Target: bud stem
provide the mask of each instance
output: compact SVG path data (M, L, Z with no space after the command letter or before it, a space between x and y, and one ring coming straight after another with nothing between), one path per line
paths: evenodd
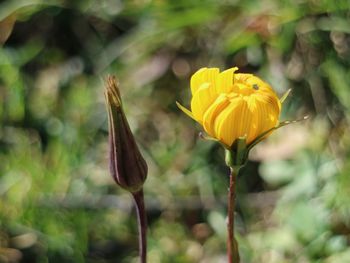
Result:
M228 196L228 217L227 228L228 232L227 241L227 252L228 262L231 263L239 263L240 261L237 241L235 240L234 233L234 212L235 208L236 188L236 181L238 173L237 169L235 169L231 167L230 170L230 180Z
M147 230L147 221L144 202L144 198L143 189L141 188L138 192L132 193L136 207L137 215L138 219L139 239L139 247L140 263L146 263L147 261L147 236L146 238Z

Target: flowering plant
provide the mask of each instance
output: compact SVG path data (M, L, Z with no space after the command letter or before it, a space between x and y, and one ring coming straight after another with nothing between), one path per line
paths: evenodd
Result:
M276 129L295 121L290 121L280 122L279 119L283 102L290 92L288 91L280 100L269 84L252 74L240 73L234 73L239 69L235 67L221 72L216 68L202 68L193 74L190 82L192 97L190 110L178 103L177 104L180 109L190 117L202 125L204 130L207 134L206 138L218 141L225 149L226 157L225 155L226 163L230 168L230 183L228 197L228 228L227 251L229 262L239 262L239 256L237 243L234 238L234 215L236 178L240 168L246 164L250 149L258 143L267 137Z
M136 207L139 229L139 245L140 263L146 263L147 259L147 240L146 236L147 228L147 221L144 201L143 186L147 176L148 169L147 164L141 154L130 128L125 114L123 108L120 92L115 76L109 76L106 82L105 96L108 115L109 137L109 149L110 173L117 184L124 189L132 194Z

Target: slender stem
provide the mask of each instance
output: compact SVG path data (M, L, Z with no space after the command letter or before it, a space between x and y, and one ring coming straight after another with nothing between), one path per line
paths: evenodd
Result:
M141 190L137 192L132 194L134 198L134 202L135 202L138 220L139 238L139 247L140 263L146 263L147 261L147 235L146 237L147 231L147 221L144 203L144 199L143 190L142 188Z
M228 262L231 263L239 263L240 260L239 255L237 241L235 240L234 233L234 215L235 205L236 189L236 185L237 173L234 168L230 168L230 181L228 195L228 217L227 228L228 232L227 241L227 252Z

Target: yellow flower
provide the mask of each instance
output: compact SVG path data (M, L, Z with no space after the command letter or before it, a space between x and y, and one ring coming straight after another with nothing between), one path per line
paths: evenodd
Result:
M226 148L230 148L238 138L245 138L246 145L255 144L256 140L260 140L270 134L273 130L279 126L279 118L281 110L281 103L285 96L280 100L269 84L268 84L252 74L234 73L239 69L236 67L220 72L218 68L203 68L194 73L191 79L191 90L192 94L191 107L191 111L178 104L179 108L196 121L201 124L208 135L224 144Z

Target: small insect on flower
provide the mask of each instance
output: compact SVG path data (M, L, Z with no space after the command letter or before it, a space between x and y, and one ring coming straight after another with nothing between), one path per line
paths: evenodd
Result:
M108 113L109 133L110 155L110 169L112 176L118 185L132 193L138 192L142 187L147 176L147 165L139 150L124 113L119 89L115 77L109 76L107 80L105 94L106 102Z

